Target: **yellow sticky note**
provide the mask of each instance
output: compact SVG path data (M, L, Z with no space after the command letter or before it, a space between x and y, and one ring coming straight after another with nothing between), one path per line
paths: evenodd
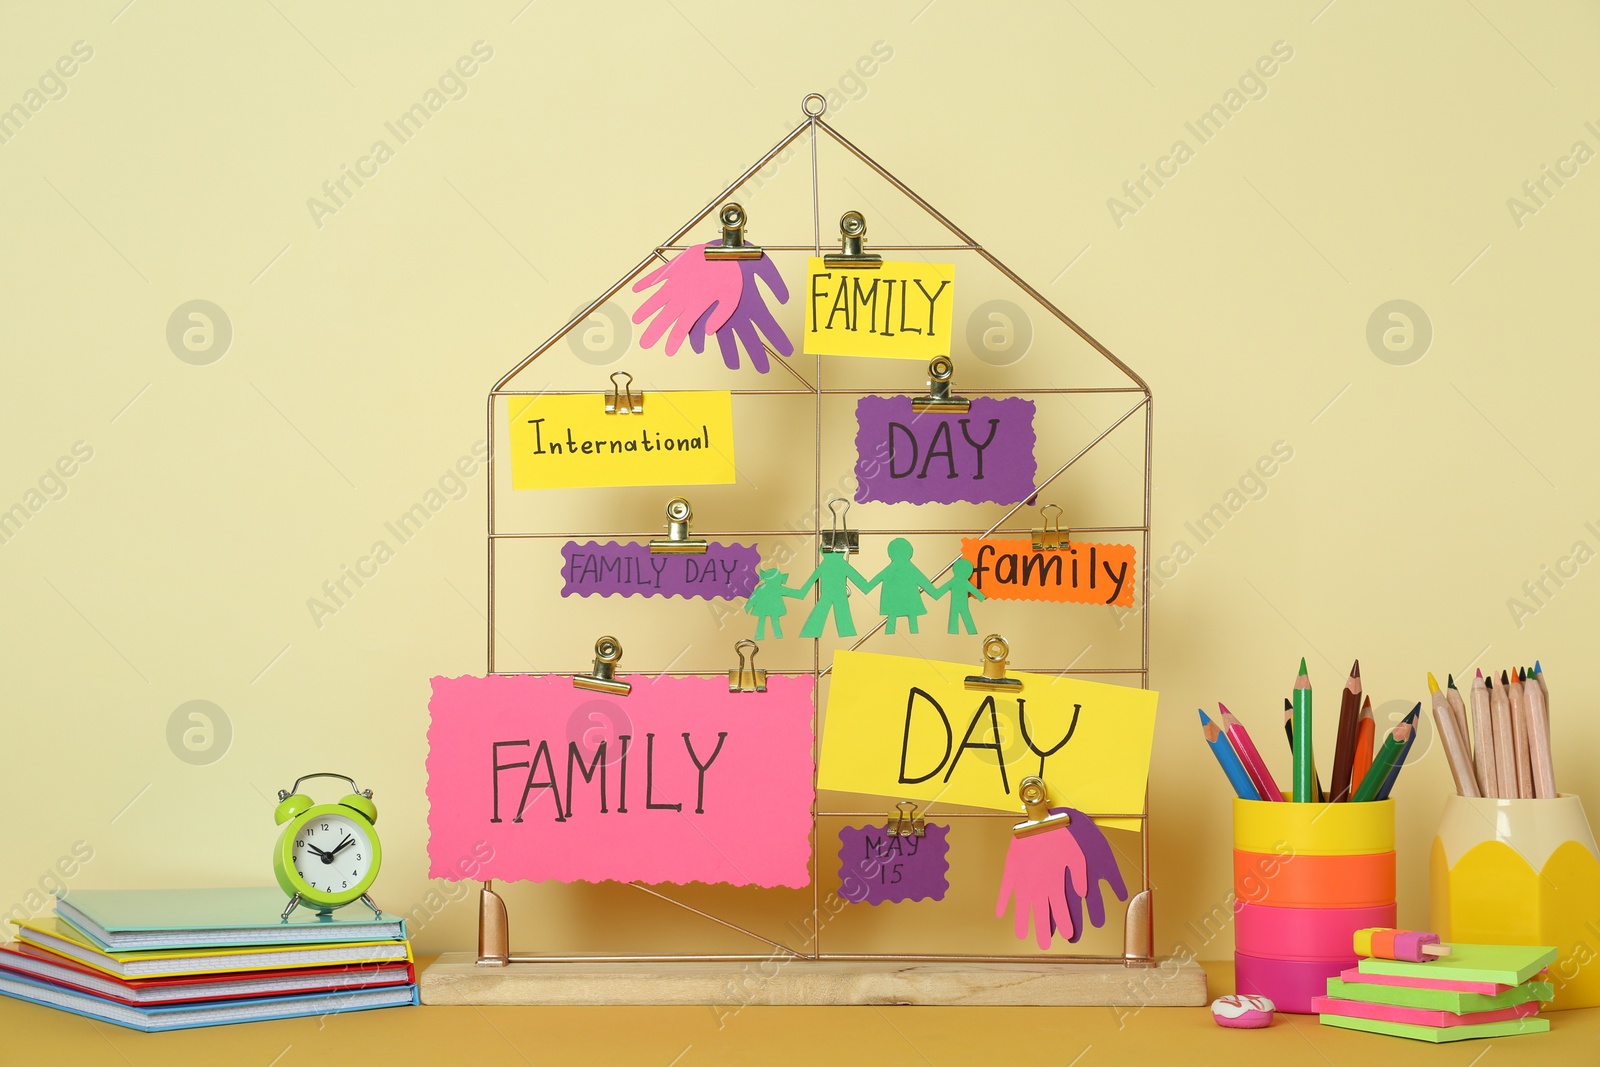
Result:
M647 392L641 414L606 414L604 394L520 396L507 397L513 488L533 489L734 483L735 477L732 402L729 391Z
M878 269L828 268L822 258L812 257L808 267L804 351L808 354L842 355L925 360L951 353L951 330L954 295L954 264L884 261Z
M1143 810L1157 705L1154 691L1042 674L1011 672L1024 686L1013 694L966 690L963 678L977 673L977 666L841 650L835 654L819 763L819 788L1016 812L1020 822L1026 813L1016 793L1021 779L1034 774L1044 778L1053 804L1088 812L1129 813ZM1138 819L1097 819L1102 827L1138 830Z

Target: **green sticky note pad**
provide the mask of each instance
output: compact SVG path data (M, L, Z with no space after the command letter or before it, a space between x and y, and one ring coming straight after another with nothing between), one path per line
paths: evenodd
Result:
M1451 944L1452 954L1427 962L1411 962L1372 958L1360 959L1359 970L1364 974L1490 982L1513 986L1523 983L1557 959L1557 948L1548 946L1522 946Z
M1436 1027L1324 1014L1319 1016L1321 1024L1343 1028L1437 1043L1545 1032L1549 1030L1549 1020L1537 1017L1509 1020L1494 1023L1472 1024L1448 1027Z
M1404 1007L1447 1011L1458 1014L1507 1008L1534 1001L1550 1001L1553 997L1553 985L1545 982L1528 982L1498 994L1465 993L1456 991L1365 983L1346 982L1337 978L1329 978L1326 994L1331 997Z

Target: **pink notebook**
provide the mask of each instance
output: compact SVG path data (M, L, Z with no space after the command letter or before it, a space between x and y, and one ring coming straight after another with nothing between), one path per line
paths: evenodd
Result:
M1436 1027L1445 1027L1506 1021L1529 1017L1538 1014L1540 1004L1536 1001L1506 1008L1458 1014L1446 1011L1404 1007L1322 996L1313 998L1312 1007L1316 1013L1382 1021Z
M1381 975L1362 973L1357 967L1342 971L1340 976L1343 981L1351 983L1372 984L1442 990L1454 992L1494 995L1507 991L1512 986L1489 982L1456 980L1447 978L1427 978Z

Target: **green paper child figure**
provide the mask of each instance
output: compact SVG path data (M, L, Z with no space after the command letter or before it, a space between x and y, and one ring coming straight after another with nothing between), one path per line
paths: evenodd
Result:
M952 565L952 577L945 585L937 587L939 595L948 595L950 599L949 610L948 633L957 634L961 632L960 625L964 624L965 632L971 636L977 633L970 611L970 599L975 598L980 601L987 599L986 595L969 581L974 569L971 562L962 557Z
M790 588L787 584L788 575L775 568L758 571L759 582L747 600L744 611L748 614L757 618L755 640L764 640L766 624L770 621L775 639L783 637L779 620L787 613L786 599L801 599L804 591Z
M854 637L856 633L848 601L848 585L853 584L864 593L869 592L873 586L850 563L846 554L824 552L821 556L819 565L798 593L803 597L814 586L820 586L820 598L808 616L799 636L803 638L821 638L829 613L833 614L836 633L843 637Z
M879 611L886 619L885 633L895 634L897 619L907 619L911 634L918 634L917 617L928 612L921 595L925 592L935 597L939 595L938 590L912 561L913 547L907 538L897 537L888 544L890 563L871 580L871 585L881 586Z

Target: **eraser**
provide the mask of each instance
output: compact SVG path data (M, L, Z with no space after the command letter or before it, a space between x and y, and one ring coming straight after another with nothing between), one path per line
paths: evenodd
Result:
M1215 1022L1221 1027L1247 1029L1262 1028L1272 1025L1275 1008L1273 1001L1264 996L1244 994L1222 996L1211 1003L1211 1009Z

